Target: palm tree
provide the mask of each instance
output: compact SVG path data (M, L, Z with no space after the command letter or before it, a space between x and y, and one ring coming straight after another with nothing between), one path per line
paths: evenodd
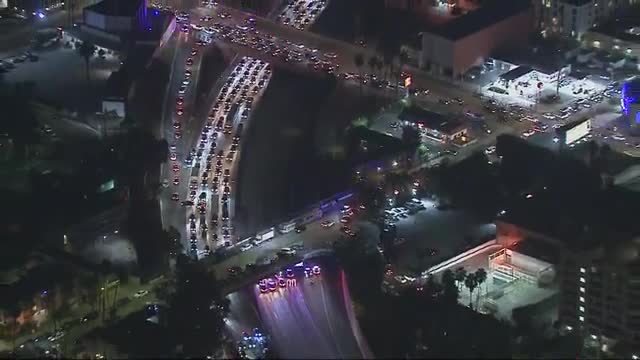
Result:
M382 76L386 83L386 76L383 75L384 64L382 60L383 59L377 58L376 59L376 67L378 75L382 75Z
M359 79L360 87L360 92L362 96L362 71L362 67L364 64L364 56L360 53L359 53L354 56L354 63L357 68L358 68L360 80Z
M463 267L459 267L455 269L454 274L457 286L460 288L462 283L464 282L466 277L467 277L467 272Z
M91 57L93 56L97 49L95 45L90 42L86 41L84 41L78 48L78 53L84 58L85 62L86 77L88 82L90 80L90 76L89 67Z
M484 268L480 268L474 273L477 284L480 287L487 279L487 273L485 269ZM479 299L481 291L480 292L479 290L478 295L476 302L476 308L478 307ZM485 294L486 292L486 283L485 285Z
M441 280L443 291L443 299L445 304L449 305L453 305L457 304L459 295L459 290L456 284L456 280L455 275L450 269L444 270Z
M478 283L474 273L469 273L464 280L464 284L467 289L469 290L470 295L470 301L469 306L472 310L473 309L472 302L472 296L474 291L478 285Z
M374 55L369 58L367 63L371 70L371 72L373 75L377 67L377 62L378 60L376 56Z
M398 59L399 65L396 71L395 76L396 74L396 83L399 83L403 67L407 63L409 58L408 53L404 50L400 50L400 52L398 55ZM398 88L396 85L396 97L398 94Z

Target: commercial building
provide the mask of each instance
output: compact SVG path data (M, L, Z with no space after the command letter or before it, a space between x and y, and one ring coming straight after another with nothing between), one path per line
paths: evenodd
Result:
M469 142L469 128L460 120L414 106L403 109L398 118L406 125L416 126L421 132L424 138L443 143L448 143L464 145Z
M621 104L622 112L626 115L632 127L640 127L640 80L633 80L622 85Z
M142 45L160 47L167 41L175 29L175 17L170 13L148 8L146 0L104 0L83 9L83 23L80 28L84 34L90 41L107 48L118 50L123 48L123 41L130 42L130 45ZM83 34L73 34L78 36L84 41Z
M511 1L495 1L427 31L423 32L420 59L420 67L437 74L455 77L459 76L475 65L481 64L499 49L526 42L529 36L535 29L531 3L527 1L515 0Z
M104 31L104 32L117 34L124 33L128 33L138 30L144 30L148 25L147 5L146 0L133 0L129 1L115 0L104 0L96 4L84 8L83 13L84 22L87 26Z

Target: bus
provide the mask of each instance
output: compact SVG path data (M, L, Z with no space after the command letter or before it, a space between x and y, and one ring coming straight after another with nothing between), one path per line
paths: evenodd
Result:
M296 226L296 222L294 221L288 221L290 222L283 223L279 225L278 226L278 230L281 234L285 234L290 232L294 230Z

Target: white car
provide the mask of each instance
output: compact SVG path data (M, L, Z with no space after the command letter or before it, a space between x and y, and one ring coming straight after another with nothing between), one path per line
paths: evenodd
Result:
M179 94L184 94L186 91L186 85L185 87L184 85L180 87L178 91Z
M148 295L149 291L147 290L139 290L133 295L135 299L136 298L141 298L147 295Z
M295 255L296 251L296 250L287 247L283 248L277 253L283 255L287 255L292 256L290 255Z
M335 222L330 220L326 220L321 223L321 226L325 228L329 228L333 226L334 224L335 226Z
M253 245L249 243L245 243L247 244L242 245L240 249L243 252L250 250L253 246Z

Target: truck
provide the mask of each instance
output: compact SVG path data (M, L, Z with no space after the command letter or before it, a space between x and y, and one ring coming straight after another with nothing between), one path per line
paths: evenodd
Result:
M279 224L278 226L278 230L281 234L285 234L290 232L294 230L296 226L296 221L292 221L294 220L287 222Z

